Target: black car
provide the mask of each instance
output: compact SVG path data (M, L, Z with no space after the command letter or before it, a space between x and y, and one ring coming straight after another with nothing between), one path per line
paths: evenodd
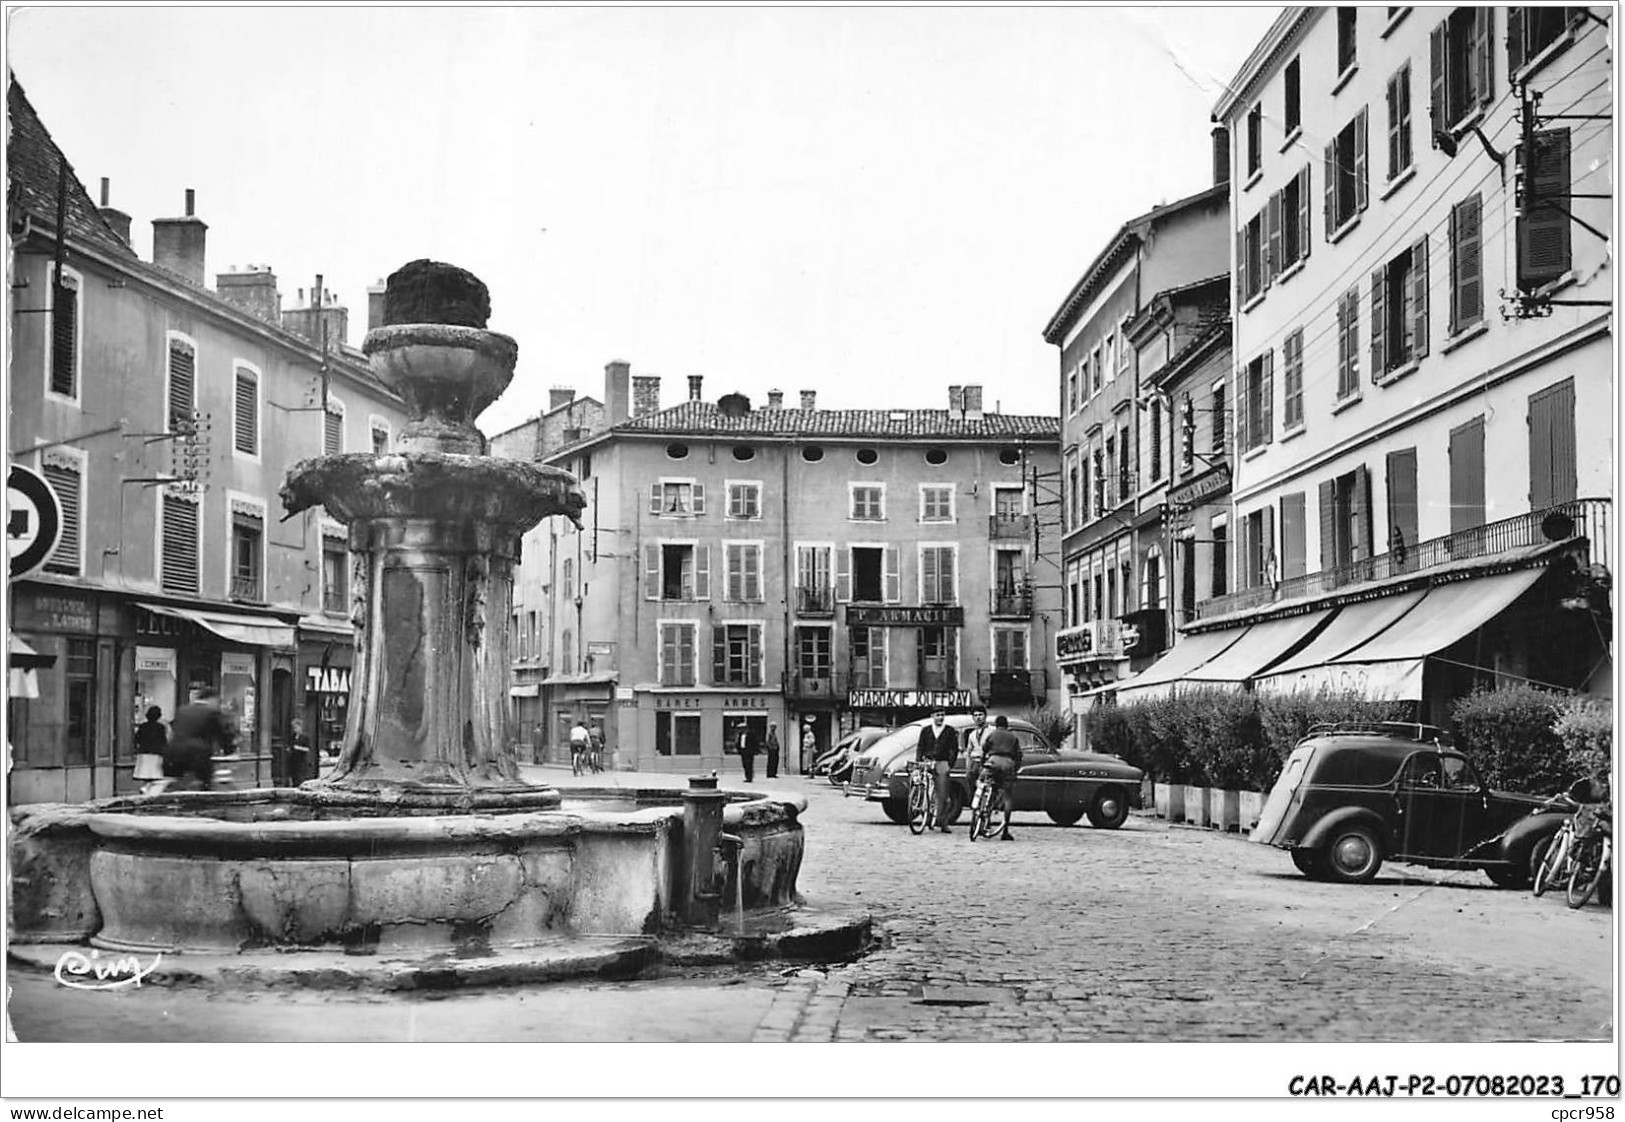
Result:
M1296 867L1310 877L1345 882L1370 882L1386 859L1439 868L1481 869L1501 888L1527 885L1532 850L1560 826L1559 815L1530 815L1545 802L1541 797L1489 790L1466 757L1452 750L1444 733L1426 725L1388 723L1366 726L1317 727L1293 749L1249 838L1288 850Z

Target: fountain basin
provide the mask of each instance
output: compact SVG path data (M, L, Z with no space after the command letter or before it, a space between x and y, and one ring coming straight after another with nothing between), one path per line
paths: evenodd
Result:
M114 950L230 955L259 950L432 955L497 953L576 936L656 936L676 929L683 826L680 796L668 790L572 789L570 810L522 808L446 813L427 805L397 813L368 800L310 788L187 793L106 800L75 807L29 806L14 810L12 939L17 942L84 942ZM724 828L743 839L737 887L747 914L792 905L802 853L801 800L732 794L724 812Z

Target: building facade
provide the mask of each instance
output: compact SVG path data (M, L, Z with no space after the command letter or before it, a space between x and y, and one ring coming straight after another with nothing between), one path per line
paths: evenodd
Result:
M980 386L952 387L949 409L825 410L804 390L797 408L786 408L777 390L757 409L738 393L705 402L699 377L690 377L687 401L660 409L659 380L614 362L606 372L606 431L549 458L578 475L589 498L583 532L549 524L534 549L527 541L522 568L544 564L554 606L542 700L548 749L559 759L570 723L601 723L621 767L682 772L734 767L737 732L747 728L763 738L774 725L787 771L799 771L844 729L863 723L899 723L942 705L959 710L980 703L1015 713L1056 699L1048 654L1060 617L1059 576L1041 560L1054 552L1053 508L1035 504L1039 479L1051 484L1058 466L1056 420L983 412Z
M1445 721L1450 703L1474 687L1523 682L1563 689L1597 688L1609 681L1612 449L1612 71L1605 27L1584 8L1370 8L1288 8L1249 57L1213 114L1232 137L1234 337L1230 592L1198 604L1183 659L1176 655L1122 692L1125 699L1199 680L1268 690L1337 688L1414 703L1424 720Z
M37 672L38 697L8 699L12 801L75 801L133 790L132 731L150 705L167 719L202 685L218 688L240 731L237 758L223 763L239 786L284 782L292 719L301 715L317 747L343 733L351 649L348 552L343 528L315 512L284 522L276 494L290 465L326 452L386 449L406 417L400 401L372 377L361 354L345 345L345 312L314 285L308 307L282 312L274 274L261 268L218 275L213 291L205 286L205 223L194 214L189 191L185 216L154 220L154 262L140 260L129 245L129 216L92 200L15 82L7 92L10 123L8 206L12 267L9 393L11 462L43 474L62 508L64 533L42 571L10 583L11 632L51 663Z

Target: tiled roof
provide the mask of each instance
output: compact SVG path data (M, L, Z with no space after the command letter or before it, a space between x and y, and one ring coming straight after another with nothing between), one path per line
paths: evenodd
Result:
M1059 440L1060 420L1055 417L986 413L978 420L951 419L947 409L817 409L756 409L739 416L725 416L714 403L689 401L658 412L630 419L616 426L611 432L699 435L753 435L773 437L873 438L1022 439Z
M56 221L59 173L65 159L29 102L19 82L12 80L8 86L9 136L7 147L8 169L8 211L14 220L24 210L53 228ZM99 249L134 260L137 255L108 225L85 188L69 164L67 182L66 223L70 238L96 245Z

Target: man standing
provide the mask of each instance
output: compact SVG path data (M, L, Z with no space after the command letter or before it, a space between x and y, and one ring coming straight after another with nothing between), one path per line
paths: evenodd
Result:
M753 782L754 776L754 762L758 749L755 737L747 723L742 722L739 726L736 743L738 752L744 772L744 782L749 783Z
M766 778L771 779L776 779L779 765L781 748L776 731L776 724L770 724L765 742L766 760Z
M931 763L934 777L934 796L939 831L950 834L946 812L949 772L958 755L958 741L956 729L946 724L944 710L939 708L933 712L931 723L921 729L916 751L916 760Z
M1000 794L1004 811L1001 840L1013 840L1009 827L1009 817L1013 806L1012 791L1014 779L1021 765L1022 751L1019 740L1008 728L1008 719L1001 715L995 719L995 728L987 734L983 742L987 765L993 772L996 788Z
M171 723L170 738L164 757L164 775L176 780L169 790L208 790L212 788L215 754L226 754L235 739L235 735L220 706L218 691L211 687L203 687L196 692L195 700L179 708Z
M299 787L305 780L316 777L312 764L314 760L310 738L304 731L303 721L299 718L293 718L291 722L291 741L288 758L289 786Z
M983 751L985 738L991 731L987 724L987 712L984 707L978 706L972 710L973 726L965 735L964 741L967 763L967 779L969 783L974 784Z

